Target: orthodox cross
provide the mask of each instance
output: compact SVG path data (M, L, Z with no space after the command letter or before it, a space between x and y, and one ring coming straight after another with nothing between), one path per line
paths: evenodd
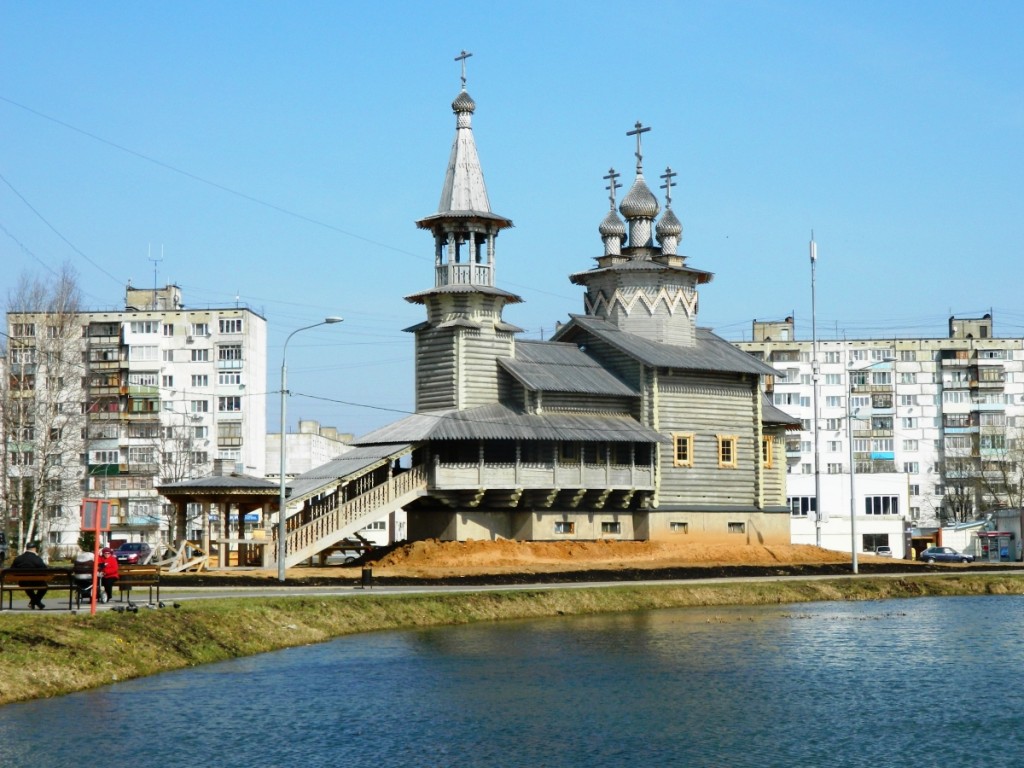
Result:
M661 188L666 190L666 207L670 207L671 203L671 187L676 186L676 183L672 179L679 174L672 171L671 167L666 167L666 172L659 177L665 180L665 184L661 185Z
M609 180L609 184L606 188L610 191L610 196L609 196L611 209L614 210L615 206L615 202L616 190L623 185L617 183L617 179L621 174L617 173L614 168L610 168L608 174L603 177L605 180Z
M472 53L462 50L459 56L455 57L454 61L461 61L461 77L462 89L465 90L466 84L466 60L473 55Z
M635 125L635 129L631 131L627 131L627 136L636 136L637 146L636 153L635 153L637 160L637 171L638 173L642 172L642 147L641 142L642 134L651 130L651 127L643 127L641 122L637 121Z

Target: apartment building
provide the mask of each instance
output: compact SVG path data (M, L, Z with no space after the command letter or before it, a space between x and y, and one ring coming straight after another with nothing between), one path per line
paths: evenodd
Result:
M179 286L169 285L159 289L127 288L124 311L78 313L63 319L44 312L8 312L9 375L8 431L7 475L22 475L13 494L25 500L4 522L17 531L27 526L28 498L35 498L36 534L52 547L73 548L79 535L78 505L83 495L116 500L109 538L165 542L174 518L155 488L161 483L209 475L216 459L228 460L239 472L262 477L265 469L266 320L245 307L186 309Z
M818 341L816 356L812 340L795 338L793 317L771 322L754 321L752 341L734 342L736 346L774 367L779 374L768 384L774 405L801 420L801 430L786 436L787 485L796 541L797 519L813 520L815 463L822 478L821 510L827 520L839 517L849 531L851 456L856 481L854 502L864 550L883 543L899 545L903 542L883 541L875 532L898 536L900 529L970 521L1000 507L1019 506L1024 426L1024 338L996 338L991 315L976 318L950 318L947 338L834 339ZM817 447L815 441L815 376L817 371ZM899 498L905 486L905 503Z

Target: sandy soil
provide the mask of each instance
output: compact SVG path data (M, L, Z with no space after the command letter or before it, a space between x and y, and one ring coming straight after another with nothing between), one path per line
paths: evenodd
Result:
M371 563L375 574L384 577L439 578L493 574L519 574L596 570L635 570L719 566L776 567L780 566L834 564L849 562L850 555L806 545L771 545L703 544L662 541L609 541L523 542L506 540L453 542L426 540L402 546ZM871 561L884 561L889 559L865 555Z

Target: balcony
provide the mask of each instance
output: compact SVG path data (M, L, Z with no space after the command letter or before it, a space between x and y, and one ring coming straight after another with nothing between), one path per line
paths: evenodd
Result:
M609 464L564 464L521 462L503 463L439 463L434 466L430 486L437 490L455 490L471 488L510 489L586 488L593 489L631 489L639 491L654 491L653 469L648 466L640 466Z

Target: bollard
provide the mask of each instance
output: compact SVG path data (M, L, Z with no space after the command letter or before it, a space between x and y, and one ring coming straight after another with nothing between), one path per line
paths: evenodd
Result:
M368 588L372 588L372 567L363 567L361 577L361 587L364 589Z

